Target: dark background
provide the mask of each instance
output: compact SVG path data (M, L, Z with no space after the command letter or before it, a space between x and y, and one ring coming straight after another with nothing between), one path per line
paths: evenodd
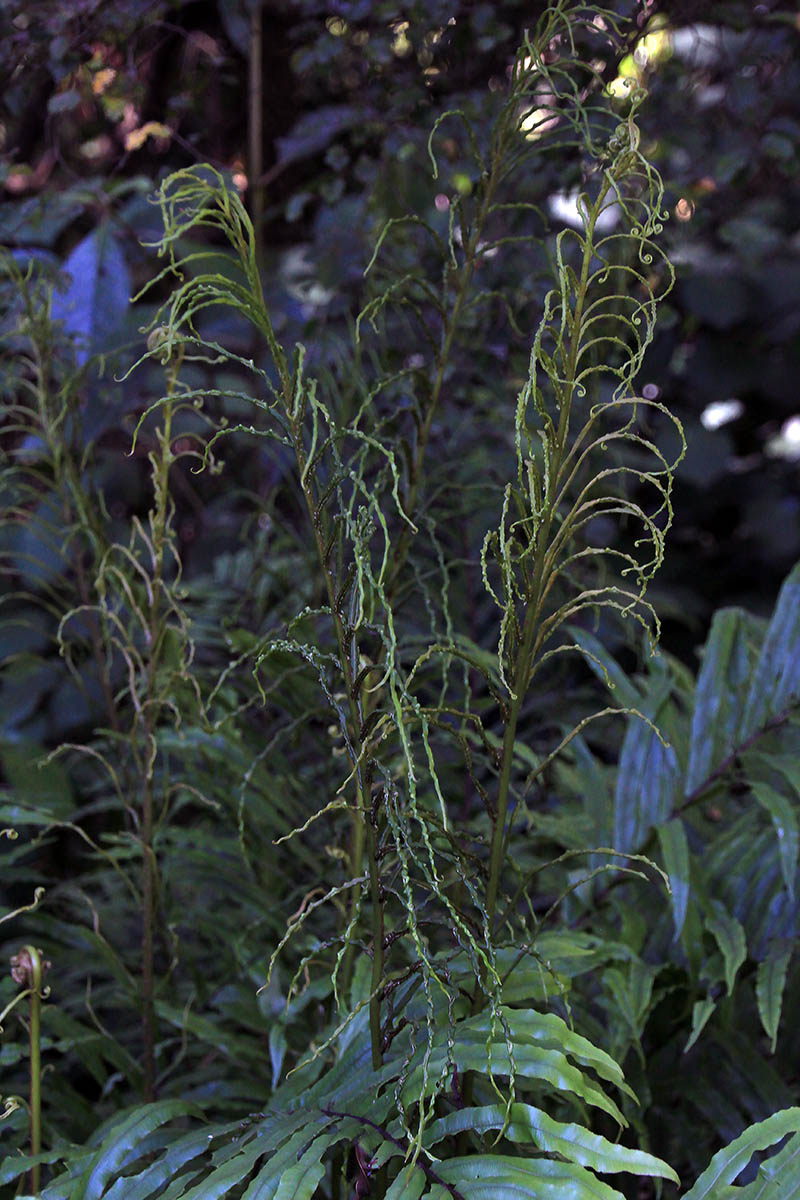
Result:
M798 19L778 3L663 3L637 8L640 29L665 28L622 66L648 88L641 124L650 155L665 178L670 219L663 234L679 275L639 381L682 418L690 447L678 475L669 552L652 594L664 621L666 644L690 659L716 606L739 603L761 614L769 610L782 578L800 553L797 467L800 445L779 437L782 427L800 408L797 393L800 358L800 71ZM401 204L469 185L453 145L443 178L434 186L420 151L435 113L464 101L479 110L492 103L522 29L534 21L541 4L411 3L289 1L263 4L263 158L267 178L264 235L268 281L283 338L309 337L309 326L335 330L357 303L362 271L379 226ZM245 0L184 3L84 2L4 4L0 16L3 150L0 237L8 247L48 251L69 268L71 253L103 222L124 262L133 290L153 272L153 258L138 245L159 227L145 196L169 169L207 160L241 177L247 170L249 7ZM136 309L93 333L92 351L123 341L131 359L142 314ZM720 428L705 429L700 418L711 404L733 400L739 415ZM113 438L108 413L86 421L89 433ZM205 518L204 556L220 544ZM202 530L187 516L185 549ZM137 396L104 402L135 409ZM498 353L509 333L497 327Z

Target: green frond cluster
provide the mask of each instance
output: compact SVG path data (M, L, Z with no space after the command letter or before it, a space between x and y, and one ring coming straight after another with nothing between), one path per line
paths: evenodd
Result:
M653 649L659 622L645 589L664 558L674 471L685 450L681 425L665 406L635 389L673 271L658 241L665 215L662 182L640 143L638 93L621 102L608 95L591 48L620 53L626 26L605 8L558 0L519 47L490 129L466 110L440 115L427 143L435 177L444 129L461 140L472 167L470 194L450 197L446 217L429 211L391 218L377 231L351 345L321 362L312 344L284 345L267 302L255 230L241 199L218 170L204 166L171 174L157 195L164 231L155 248L166 264L143 291L161 295L137 369L164 377L164 395L141 404L130 424L132 453L146 457L149 507L120 531L107 511L90 503L93 445L79 449L70 401L77 381L54 376L46 283L4 258L4 271L24 299L27 354L9 408L3 485L14 494L3 544L21 577L25 553L70 564L50 577L37 565L7 603L103 714L42 758L64 792L76 778L81 797L43 804L33 788L1 813L7 836L25 827L30 850L59 835L82 838L99 869L99 895L66 882L41 927L52 945L71 945L74 988L84 959L106 983L82 982L86 1013L54 1015L53 1036L70 1043L103 1087L137 1087L147 1103L114 1115L81 1150L45 1152L40 1163L65 1162L41 1200L187 1200L343 1197L356 1167L371 1195L389 1200L623 1199L603 1177L623 1173L681 1183L663 1157L630 1145L648 1087L641 1038L647 1013L677 985L657 983L656 952L693 981L692 1047L756 946L755 1006L774 1048L795 928L798 821L782 784L800 785L787 751L766 756L761 740L789 722L800 693L795 571L761 640L738 613L718 615L695 690L665 658L650 657L646 677L629 678L598 634L631 623ZM220 560L212 578L191 579L179 556L177 489L210 472L233 472L235 449L253 437L279 481L248 530L249 548ZM764 856L744 897L728 895L734 837L710 838L698 802L735 760L760 808L736 815ZM777 1167L797 1158L798 1110L787 1106L717 1155L686 1200L729 1200L735 1165L791 1136L761 1168L766 1199ZM576 227L553 230L525 180L548 155L576 180ZM468 364L483 353L487 312L508 319L520 364L479 389ZM544 245L552 275L531 281L535 321L499 270L483 288L481 274L497 254L524 255ZM208 331L211 313L240 319L254 350L233 352ZM625 887L648 893L658 926L648 950L632 902L613 907ZM492 462L469 426L472 401L491 408ZM138 1014L138 1040L108 1034L121 995ZM215 1065L229 1055L244 1064L237 1085L216 1088ZM225 986L210 988L204 963L219 954ZM612 695L606 705L583 687L591 672ZM611 728L612 755L598 753L597 728ZM39 915L39 893L6 916ZM193 1088L171 1091L188 1057ZM598 1011L616 1013L605 1045ZM0 1185L29 1169L20 1158ZM622 1071L633 1060L635 1091Z

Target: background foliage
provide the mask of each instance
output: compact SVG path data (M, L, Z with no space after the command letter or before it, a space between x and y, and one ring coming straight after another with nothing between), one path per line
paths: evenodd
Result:
M2 824L19 835L2 841L6 958L32 943L50 963L42 1019L44 1180L71 1163L58 1195L335 1195L487 1188L550 1188L605 1187L586 1170L637 1169L636 1147L668 1161L696 1199L738 1180L743 1196L788 1195L796 1138L759 1166L759 1154L796 1129L796 1031L780 1016L796 1004L798 596L794 395L798 300L797 19L776 5L651 5L614 45L597 38L593 68L614 93L623 77L642 83L641 150L663 173L672 218L658 242L678 268L636 388L651 407L643 442L614 463L642 479L652 438L671 461L681 450L660 403L681 417L689 449L676 469L667 557L648 594L663 623L662 653L655 658L608 613L574 614L567 633L584 658L553 658L509 725L515 666L496 657L499 612L483 585L486 572L502 602L507 654L523 645L505 570L528 570L499 533L497 579L480 549L517 462L512 407L529 374L529 350L553 284L554 236L572 221L587 162L571 145L528 143L490 224L480 226L486 183L474 154L487 152L530 5L287 4L263 9L263 242L255 247L277 354L269 354L245 227L231 217L233 243L148 199L169 171L207 160L223 173L178 176L189 209L222 180L234 196L247 180L247 61L255 26L247 4L219 4L4 5L3 397ZM375 928L353 902L361 855L344 780L374 753L386 803L376 861L389 864L381 1056L374 1051ZM19 971L2 981L5 1162L0 1177L9 1196L26 1181L29 1003ZM486 880L505 761L514 862L498 885L497 988L479 1005L482 908L470 880ZM155 254L164 215L178 255L209 254L186 265L187 305L212 286L239 301L197 313L196 332L213 350L190 343ZM635 554L632 510L617 495L586 527L585 547ZM390 792L417 771L423 821L392 825ZM391 533L383 575L359 511ZM333 969L354 1020L334 1042ZM449 118L436 134L436 179L425 146L438 116L461 108L475 131ZM414 1131L449 1167L420 1156L397 1173ZM715 429L710 405L737 399L734 422ZM269 441L261 433L281 396L287 416ZM593 723L603 706L644 715ZM442 793L458 836L436 825ZM552 595L555 612L574 581L567 572ZM732 1146L711 1176L700 1175L720 1146ZM345 712L357 678L366 710ZM288 921L294 936L267 976ZM406 751L408 722L428 739ZM433 641L448 652L412 665ZM365 278L381 229L395 223ZM341 641L364 624L358 654ZM436 237L399 218L421 215Z

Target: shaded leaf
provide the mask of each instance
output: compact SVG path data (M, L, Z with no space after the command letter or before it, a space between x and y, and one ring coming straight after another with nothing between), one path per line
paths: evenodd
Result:
M670 817L676 802L680 771L674 748L665 745L652 727L639 719L630 719L620 757L614 801L614 819L613 846L618 851L639 851L651 828L665 821Z
M800 845L800 831L792 802L767 783L751 781L751 790L761 806L769 813L776 834L782 874L790 897L794 899L795 883Z
M738 609L723 609L715 614L704 650L702 664L697 683L694 713L692 719L689 757L684 792L691 794L704 784L714 770L726 757L737 743L742 725L743 699L750 681L753 653L748 634L748 617Z
M764 1030L770 1039L770 1052L774 1053L775 1049L788 967L791 956L791 949L779 952L772 952L758 964L756 980L756 994L759 1013Z
M706 927L715 939L723 956L726 982L728 994L732 993L736 974L746 957L746 940L744 930L739 921L731 915L719 900L711 900L711 913L706 915L705 921Z
M55 320L63 320L66 328L75 337L77 362L81 365L92 355L108 347L109 339L121 323L127 310L131 289L130 275L124 255L110 224L107 220L102 223L75 247L64 263L64 271L71 277L65 293L56 292L53 297L52 315Z
M690 885L689 849L684 824L678 817L657 826L657 833L662 854L664 866L669 878L673 919L675 928L674 941L678 940L683 928L689 903Z
M692 1009L692 1022L690 1035L684 1047L683 1053L688 1052L698 1039L714 1010L717 1002L709 996L695 1002Z
M765 726L767 722L800 697L800 563L794 567L782 586L774 612L766 633L759 658L751 680L742 725L742 733L745 738Z
M189 1115L200 1117L201 1113L197 1106L180 1100L169 1100L137 1107L114 1126L97 1152L92 1157L91 1164L84 1173L80 1185L81 1200L100 1200L108 1183L116 1177L122 1164L131 1151L136 1151L149 1133L177 1117Z

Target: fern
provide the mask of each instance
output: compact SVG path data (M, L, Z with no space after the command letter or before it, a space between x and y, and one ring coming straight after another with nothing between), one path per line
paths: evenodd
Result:
M92 555L81 595L51 597L52 639L75 672L93 654L105 685L108 720L85 745L61 745L48 764L70 763L90 797L88 814L115 812L117 824L90 843L111 911L142 928L140 966L92 904L92 929L70 929L71 897L37 926L53 943L103 960L102 1011L124 1001L141 1012L139 1041L112 1039L86 996L103 1055L150 1103L123 1107L80 1148L33 1157L65 1167L42 1191L42 1200L341 1197L349 1186L394 1200L536 1196L622 1197L601 1175L629 1174L680 1183L676 1170L650 1151L644 1115L659 1099L645 1047L656 1006L681 993L683 1050L701 1053L712 1030L729 1063L744 1061L722 1003L747 991L774 1050L791 959L798 846L789 742L775 746L791 724L799 687L794 573L763 636L740 613L718 613L697 683L662 656L630 679L603 644L603 630L631 628L653 651L659 627L646 587L662 561L683 430L664 406L637 394L634 383L674 274L658 243L664 217L662 180L641 149L636 90L621 103L607 93L597 62L624 53L626 30L611 10L558 0L519 49L490 129L461 109L439 117L427 145L435 177L445 127L472 159L472 191L447 207L391 219L377 232L352 345L324 364L305 345L285 346L265 298L256 232L238 195L211 166L176 172L160 188L162 270L150 284L162 298L137 367L166 375L166 394L144 405L133 427L133 452L147 449L152 507L120 537L86 507L80 466L60 448L57 418L25 408L25 422L50 439L44 475L19 462L24 500L52 534L54 494L74 496L70 519ZM175 478L184 454L197 475L217 473L249 438L282 466L269 529L250 559L226 561L218 579L187 592L175 538ZM527 363L521 379L491 394L502 470L493 473L446 398L481 341L488 308L505 313ZM796 1113L767 1070L758 1077L780 1113L745 1112L687 1198L727 1196L747 1159L793 1135L742 1194L766 1197L795 1172ZM479 274L495 255L545 244L553 267L535 327L527 332L512 289L480 287ZM526 188L530 165L550 158L580 177L581 228L552 233ZM710 837L702 809L710 792L737 771L760 808L731 803L722 837ZM224 346L209 319L221 311L249 322L257 347L251 359ZM86 814L46 813L29 804L19 824L83 836ZM553 704L589 667L610 695ZM51 1027L79 1046L85 1027L56 1009ZM223 945L226 985L212 992L203 972ZM236 1080L216 1090L216 1063L234 1058ZM598 732L619 746L616 767L598 753ZM83 1050L99 1084L110 1087L108 1067ZM33 1166L19 1156L0 1178L9 1183ZM731 867L747 837L754 846L743 871ZM285 929L275 914L282 891L289 896Z

